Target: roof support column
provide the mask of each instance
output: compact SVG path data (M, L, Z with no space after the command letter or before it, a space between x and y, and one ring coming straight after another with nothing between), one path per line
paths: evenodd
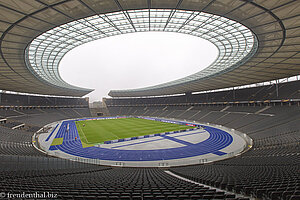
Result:
M276 97L280 96L279 95L278 82L278 80L276 80Z

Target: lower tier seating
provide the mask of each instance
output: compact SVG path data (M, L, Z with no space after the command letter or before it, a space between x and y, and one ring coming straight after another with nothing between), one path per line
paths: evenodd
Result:
M300 191L300 141L299 107L293 105L290 109L268 108L261 112L256 112L263 109L254 108L230 109L225 106L208 107L193 107L189 106L177 108L176 106L140 107L119 107L109 108L112 115L144 115L175 118L201 122L201 118L206 122L220 124L247 133L255 141L252 149L242 155L229 159L209 164L169 168L168 170L178 175L200 183L212 186L229 191L225 192L182 180L173 176L158 168L122 168L102 166L98 166L56 158L49 157L35 149L31 144L32 133L19 130L14 130L0 126L0 191L7 191L12 193L33 192L42 192L47 191L58 194L60 199L244 199L237 195L229 193L230 191L257 198L272 199L299 199ZM34 125L41 126L58 120L83 116L86 111L75 109L71 110L41 109L41 113L29 113L25 116L12 117L13 120L26 122Z
M22 172L14 173L10 173L11 176L5 173L0 175L0 189L3 191L10 191L13 193L50 191L57 194L61 199L129 199L143 200L164 199L239 199L235 195L217 191L201 185L197 185L177 178L166 173L160 169L146 169L120 168L96 167L98 168L62 170L38 172L34 171L27 172L23 175Z
M251 106L247 107L234 107L218 105L214 106L191 106L183 110L178 106L155 106L151 107L147 106L116 107L116 106L109 108L114 115L141 115L159 117L170 117L179 119L224 125L224 126L235 129L247 134L253 139L254 143L253 148L247 152L237 157L209 164L173 168L169 169L174 173L194 181L250 196L257 198L272 199L300 199L300 113L300 108L298 105L282 106L255 107Z

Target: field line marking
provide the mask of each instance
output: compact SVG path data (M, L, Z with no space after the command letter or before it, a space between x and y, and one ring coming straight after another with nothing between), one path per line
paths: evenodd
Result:
M162 137L169 140L182 144L187 146L191 145L195 145L194 144L184 140L179 139L165 135L160 136Z
M87 143L90 143L87 139L80 125L79 123L79 125L80 129L83 135L86 140Z
M120 123L127 126L133 126L134 132L137 130L136 136L141 136L149 134L149 130L155 129L159 129L156 133L160 133L168 131L175 131L171 129L177 129L176 131L183 130L183 129L187 130L187 127L183 128L184 125L174 124L169 123L165 122L155 121L151 121L143 119L140 119L136 120L136 118L130 118L132 119L120 120L124 123ZM91 142L89 142L80 124L79 123L79 127L81 127L77 130L81 132L83 136L82 140L84 138L87 144L91 144ZM115 133L111 131L107 132L116 139L114 139L111 140L114 140L122 138L127 138L125 137L120 136L117 134L113 134ZM145 130L138 130L141 128L138 126L144 127ZM130 137L136 137L134 136L127 136Z
M141 142L142 141L138 142L138 141L133 143L125 144L117 146L110 147L113 148L118 148L122 147L135 145L147 143L153 142L161 140L165 140L167 139L163 138L161 136L157 136L155 137L160 137L162 138L143 141Z
M119 137L113 133L111 132L110 131L111 134L117 137L117 139L120 139L120 137Z

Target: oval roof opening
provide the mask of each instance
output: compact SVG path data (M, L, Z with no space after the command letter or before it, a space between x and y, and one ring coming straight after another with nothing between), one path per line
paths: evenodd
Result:
M217 59L210 65L204 69L186 77L160 84L141 88L131 89L113 89L107 94L112 97L137 97L171 95L188 92L199 92L206 88L212 88L215 83L202 84L202 82L212 77L218 76L233 70L244 64L255 54L258 47L258 41L256 37L249 28L238 22L221 16L197 11L177 10L174 13L172 9L145 9L143 10L130 10L126 12L130 17L131 21L123 12L115 12L107 14L96 15L72 21L49 30L36 37L27 47L25 51L25 58L26 66L32 74L42 81L57 87L81 91L87 93L92 91L92 90L75 86L68 83L62 79L58 70L59 63L66 53L75 48L89 42L118 35L140 32L169 32L180 33L195 36L209 41L217 47L219 52ZM118 61L118 58L113 59ZM133 46L131 44L126 46Z
M163 83L188 76L202 70L214 62L218 55L218 48L213 44L207 40L190 35L167 32L139 32L137 33L125 34L94 41L85 44L75 48L66 54L61 61L59 67L59 72L63 79L70 84L95 89L95 91L88 95L92 100L98 100L103 97L106 97L110 89L126 89L146 87Z

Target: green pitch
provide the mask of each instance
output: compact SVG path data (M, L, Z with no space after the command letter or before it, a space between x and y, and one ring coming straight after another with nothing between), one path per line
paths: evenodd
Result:
M118 119L112 119L94 120L80 121L76 121L76 125L83 147L91 146L95 144L102 143L105 141L107 141L145 135L159 133L189 129L190 127L185 125L181 125L156 121L137 118L122 118Z
M57 145L61 145L63 142L63 138L54 138L52 142L51 146Z

